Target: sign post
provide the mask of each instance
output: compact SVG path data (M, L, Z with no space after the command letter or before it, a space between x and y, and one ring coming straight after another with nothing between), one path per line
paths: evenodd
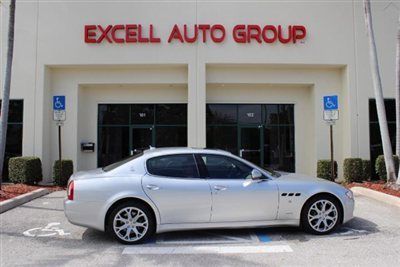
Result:
M56 121L56 125L58 126L58 143L59 157L60 171L59 175L61 180L62 176L62 153L61 132L61 127L66 119L65 98L65 96L61 95L57 96L53 96L53 120Z
M333 126L335 123L335 121L339 119L338 100L338 96L336 95L332 95L330 96L325 96L323 97L323 101L324 109L323 118L327 123L330 127L330 140L331 172L331 180L334 181L335 177L334 159L334 155L333 134Z

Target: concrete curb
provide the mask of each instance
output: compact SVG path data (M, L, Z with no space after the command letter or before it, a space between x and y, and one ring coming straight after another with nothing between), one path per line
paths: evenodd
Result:
M45 195L50 193L51 192L47 189L42 188L26 193L16 197L0 202L0 214L11 209L30 201L34 199Z
M390 195L381 192L366 188L362 187L352 187L351 189L355 195L362 195L388 204L396 206L400 208L400 198Z

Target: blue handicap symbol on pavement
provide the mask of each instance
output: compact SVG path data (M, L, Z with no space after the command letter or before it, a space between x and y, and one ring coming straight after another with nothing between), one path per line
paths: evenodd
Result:
M324 110L337 110L338 108L338 97L337 95L333 95L331 96L324 96L323 98L324 106Z
M65 110L65 96L63 95L59 96L53 96L53 110Z

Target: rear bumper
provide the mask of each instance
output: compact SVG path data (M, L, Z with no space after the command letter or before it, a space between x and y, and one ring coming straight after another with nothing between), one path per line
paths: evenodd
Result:
M64 201L64 211L65 215L70 223L77 225L95 229L102 231L104 231L104 219L99 218L99 212L100 208L96 202L80 202L75 200L71 201L66 198Z

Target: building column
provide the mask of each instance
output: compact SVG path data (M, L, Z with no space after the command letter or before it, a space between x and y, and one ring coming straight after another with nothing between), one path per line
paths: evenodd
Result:
M189 64L188 67L188 135L188 146L191 147L203 148L206 147L206 74L206 68L205 64Z

